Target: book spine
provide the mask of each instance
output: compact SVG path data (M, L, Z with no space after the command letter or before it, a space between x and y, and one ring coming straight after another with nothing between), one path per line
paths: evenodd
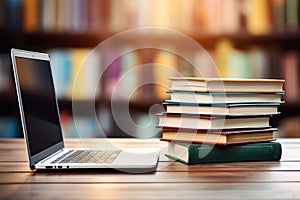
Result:
M21 29L22 27L22 8L23 4L22 0L6 0L5 3L5 14L4 19L5 17L6 24L5 24L7 28L12 30Z
M281 144L277 142L269 142L267 143L257 143L242 145L223 146L201 145L193 145L189 146L189 159L188 164L209 163L227 162L250 161L263 161L280 160L282 152Z
M38 8L38 3L40 3L36 0L24 0L23 3L23 26L25 31L28 32L33 32L37 30L38 28L38 21L39 17Z

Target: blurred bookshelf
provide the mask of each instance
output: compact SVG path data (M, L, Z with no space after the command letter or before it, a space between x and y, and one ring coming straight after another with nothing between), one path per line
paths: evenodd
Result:
M68 137L80 137L74 133L74 122L72 118L72 106L73 100L82 107L82 128L87 130L86 137L152 137L158 134L151 109L169 97L161 91L167 90L154 83L168 84L167 78L175 75L159 68L159 65L170 66L184 76L200 76L186 59L167 51L148 48L130 51L119 57L119 53L137 44L157 43L172 49L180 48L188 54L190 59L199 66L207 65L205 74L210 74L209 68L213 67L208 57L199 52L190 51L189 46L168 35L148 33L125 38L110 45L105 52L90 52L99 44L115 34L135 28L152 27L174 30L187 35L201 45L208 53L217 65L221 77L270 78L282 78L286 80L285 88L286 94L284 98L286 103L280 108L281 114L271 122L281 126L280 137L300 137L300 65L300 2L296 0L192 0L188 1L180 0L74 0L0 0L0 113L0 137L20 137L20 123L18 119L17 102L12 75L10 57L10 48L18 48L46 52L50 53L56 90L62 115L64 134ZM147 129L133 128L128 133L115 123L111 110L112 104L120 110L120 116L130 117L138 124L150 124ZM101 127L101 134L97 126L98 122L88 116L84 111L89 104L94 104ZM76 77L83 62L88 56L87 68ZM113 57L118 57L104 70L104 62ZM142 67L150 63L155 63L152 68ZM130 116L126 116L125 107L129 107ZM77 80L77 89L71 90ZM152 84L142 85L145 81ZM145 132L141 136L137 132ZM124 82L119 82L122 77ZM131 95L128 103L128 95ZM158 105L156 109L162 109Z

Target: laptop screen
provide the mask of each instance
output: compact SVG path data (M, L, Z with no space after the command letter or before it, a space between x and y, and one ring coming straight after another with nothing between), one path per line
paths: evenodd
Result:
M19 81L20 88L23 107L28 140L28 144L29 145L31 157L42 151L62 141L62 135L57 107L57 105L51 71L49 61L45 60L32 59L20 57L15 57Z

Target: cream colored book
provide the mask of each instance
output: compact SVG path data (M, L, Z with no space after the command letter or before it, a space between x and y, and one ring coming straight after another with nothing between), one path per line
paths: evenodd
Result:
M186 78L182 78L170 78L171 82L171 90L195 91L204 92L268 92L272 93L279 92L283 92L283 85L285 81L280 79L257 79L225 78L198 78L194 77Z
M203 129L226 129L247 128L258 128L269 127L269 116L245 116L241 117L221 116L205 116L201 115L183 114L175 114L163 113L158 115L159 119L158 128L166 127L173 128L180 128Z
M254 104L249 103L245 104L246 103L236 104L208 104L188 103L174 102L170 101L166 101L162 104L166 109L167 114L168 113L186 113L193 114L216 115L269 115L278 114L278 109L279 103L252 103Z
M205 130L185 129L178 129L174 128L165 129L161 129L162 135L161 141L178 142L200 143L213 144L220 144L227 145L225 144L245 143L254 142L267 141L274 140L273 133L278 130L275 128L253 129L240 129L236 130L236 129L224 131L216 132L209 132Z
M231 103L260 103L264 102L275 103L279 103L282 101L281 98L283 94L284 93L260 93L238 92L229 92L225 93L215 92L210 93L208 92L195 92L189 91L191 92L183 91L167 91L167 93L170 93L171 99L171 101L178 102L199 103L205 103L209 104L214 103L224 103L222 104Z

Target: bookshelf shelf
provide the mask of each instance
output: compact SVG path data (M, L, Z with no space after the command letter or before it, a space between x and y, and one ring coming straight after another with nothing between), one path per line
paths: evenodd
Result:
M248 33L240 33L228 35L203 35L191 34L191 37L201 44L204 43L212 44L216 44L218 41L226 39L227 40L231 41L238 47L247 47L255 45L258 46L268 47L272 47L276 46L282 48L280 47L291 48L299 48L300 40L300 30L299 32L293 33L275 33L263 35L252 35Z
M49 33L41 32L29 33L9 31L0 31L0 40L2 45L1 52L5 52L10 51L11 47L28 49L28 48L35 49L41 49L64 48L75 48L86 47L86 48L95 46L110 35L87 33L59 33L55 32Z
M27 33L16 31L12 31L0 30L0 42L2 45L0 52L8 52L12 47L19 48L45 49L60 48L76 48L85 47L87 48L94 47L106 39L118 33L109 32L105 33L101 32L97 33L81 32L77 33L53 32L41 32ZM247 47L251 46L276 47L292 49L300 49L300 31L295 32L281 33L274 33L262 35L252 35L248 33L224 34L216 35L200 33L186 33L186 34L204 47L209 49L214 48L217 43L222 40L228 40L233 42L238 47ZM132 37L128 37L126 41L120 41L121 44L131 44L141 42L157 42L167 44L174 44L174 38L167 35L145 34L135 35ZM184 45L183 43L178 45Z

